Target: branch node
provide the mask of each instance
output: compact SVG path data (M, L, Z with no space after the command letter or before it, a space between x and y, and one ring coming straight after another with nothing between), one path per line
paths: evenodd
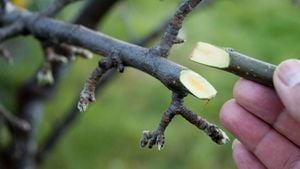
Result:
M114 55L112 58L112 63L113 61L112 65L113 63L113 68L114 66L117 70L118 71L121 73L123 73L125 68L125 67L122 61L118 55Z
M180 44L185 42L185 40L178 37L177 38L173 40L173 44Z

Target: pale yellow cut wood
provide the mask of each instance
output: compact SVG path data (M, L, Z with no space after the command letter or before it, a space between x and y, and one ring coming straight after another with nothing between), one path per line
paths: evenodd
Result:
M217 93L216 89L204 78L195 72L190 70L182 70L180 74L180 80L183 85L189 90L189 92L200 99L203 99L208 100L215 96Z
M226 68L229 66L230 62L230 57L228 53L224 50L223 49L207 43L202 42L198 42L196 46L192 52L191 56L191 60L192 60L198 63L219 68Z

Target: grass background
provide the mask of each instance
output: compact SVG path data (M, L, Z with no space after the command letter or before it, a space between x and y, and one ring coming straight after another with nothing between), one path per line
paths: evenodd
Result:
M187 168L192 169L230 169L235 168L231 155L231 145L220 146L215 144L199 130L181 118L175 118L166 131L166 145L162 151L143 149L139 148L139 141L142 131L154 129L158 124L162 114L167 108L170 101L170 92L159 81L144 73L131 68L126 68L124 74L118 76L97 96L97 102L91 105L87 112L81 114L80 118L59 143L47 160L43 169L63 168L68 169L80 169L84 168L95 169L130 169L134 168L143 169L151 169L155 168L164 169L170 168L177 169ZM172 49L170 59L188 67L204 76L215 86L218 91L217 97L204 107L204 102L190 96L185 101L188 107L213 122L219 124L218 113L223 103L232 97L232 90L234 83L238 78L232 75L199 65L189 60L189 55L198 40L221 46L230 47L249 55L276 64L288 58L299 58L300 52L299 40L300 36L300 7L287 0L219 0L212 4L194 11L185 21L181 35L185 37L187 42ZM144 36L173 12L179 1L171 0L151 0L147 1L131 0L124 0L116 6L105 19L99 30L114 37L127 41ZM14 111L16 89L29 77L35 72L42 62L42 53L38 44L33 38L23 37L8 42L7 45L13 52L15 59L15 65L8 65L0 59L0 101ZM99 57L89 60L78 59L74 62L59 87L56 95L46 104L44 116L40 124L38 139L40 143L52 128L53 123L59 120L77 98L86 78L96 65ZM59 16L60 19L69 20L78 12L82 2L67 7ZM28 8L35 10L45 7L50 1L30 1ZM0 130L1 144L10 140L2 127Z

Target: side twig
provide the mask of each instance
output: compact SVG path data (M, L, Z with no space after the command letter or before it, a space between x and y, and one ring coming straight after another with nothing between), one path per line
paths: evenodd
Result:
M0 42L4 41L11 38L25 33L24 24L20 22L15 22L17 23L14 23L10 25L3 27L0 29Z
M162 150L160 149L163 148L165 141L164 133L167 127L174 117L174 116L179 114L180 115L192 124L196 126L198 128L206 133L215 143L220 144L225 144L229 142L229 138L224 131L223 131L215 125L209 122L205 119L186 108L183 104L183 99L186 95L179 94L177 93L173 93L172 100L172 101L169 107L165 113L164 113L162 118L157 129L152 131L144 131L143 134L141 141L141 147L144 147L148 145L148 148L152 148L154 145L158 145L158 150Z
M30 128L30 124L27 122L14 116L13 114L9 112L1 105L0 106L0 119L3 119L9 126L17 129L23 131L28 131Z
M12 64L13 64L13 59L9 50L8 50L2 46L0 46L0 57L1 57L6 60L7 63Z
M80 94L80 98L78 104L78 108L81 112L85 111L87 107L90 102L94 102L96 100L95 95L95 91L98 81L100 81L101 78L105 72L112 68L118 68L116 69L120 72L123 72L124 68L124 67L120 59L118 57L120 56L115 55L110 57L109 56L102 59L99 63L98 67L93 71L91 75L86 82L83 89Z
M171 49L174 44L183 43L184 41L185 40L178 39L177 36L179 32L179 31L182 27L183 21L188 14L203 0L187 0L183 2L177 10L174 15L170 21L164 34L160 42L157 46L155 46L153 51L158 53L161 57L167 57L169 54L170 49Z
M80 0L56 0L48 6L49 7L40 12L40 15L43 16L53 17L58 13L65 7L70 4L74 2L78 1Z

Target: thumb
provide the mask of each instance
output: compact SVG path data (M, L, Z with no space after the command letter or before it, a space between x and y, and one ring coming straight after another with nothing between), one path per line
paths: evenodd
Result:
M274 85L277 92L282 102L292 117L294 117L299 123L300 121L300 60L293 59L282 62L279 66L278 66L274 74Z

